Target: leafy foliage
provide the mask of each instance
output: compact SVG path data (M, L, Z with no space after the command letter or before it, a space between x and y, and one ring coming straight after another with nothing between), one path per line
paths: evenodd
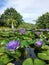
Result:
M30 58L29 58L25 60L22 65L33 65L33 60Z
M20 12L19 14L14 8L7 8L3 14L1 15L0 20L0 24L4 26L10 26L11 28L11 24L13 21L16 28L20 23L22 23L23 20L21 14L20 16ZM17 23L17 24L16 25L16 23Z
M4 30L0 30L0 62L3 62L3 64L9 64L11 61L11 64L13 60L13 63L16 59L17 60L23 65L27 65L25 64L32 65L40 65L38 64L43 65L49 64L49 34L46 34L49 32L43 33L45 32L41 32L39 36L38 34L37 36L36 31L29 30L28 32L26 29L24 34L22 34L21 35L20 30L12 29L6 30L2 29ZM17 41L21 42L20 43L19 47L14 49L14 50L10 51L11 50L7 49L7 43L9 43L10 41L10 44L9 45L13 43L13 39L14 40ZM40 46L36 46L35 43L37 43L38 40L38 44L40 44L39 41L40 39L42 41L42 45ZM15 48L15 45L14 45L16 42L12 45L11 49L12 47L12 50L14 46ZM34 54L34 55L33 56L33 54ZM3 61L3 59L4 59L4 60ZM7 60L6 61L6 59L7 59ZM17 63L17 62L16 61L16 63ZM11 42L11 41L12 41L12 42Z
M43 60L49 60L49 55L48 55L45 53L38 53L38 57Z
M44 61L37 59L34 60L34 65L46 65Z
M38 17L36 24L37 28L40 29L41 27L41 29L45 28L49 28L49 12L48 12L44 14L43 15Z

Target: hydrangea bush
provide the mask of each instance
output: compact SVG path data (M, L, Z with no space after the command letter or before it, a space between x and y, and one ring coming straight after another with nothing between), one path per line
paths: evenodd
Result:
M0 65L49 65L49 29L45 29L41 31L42 30L38 31L33 30L35 31L32 30L29 30L19 29L21 30L14 30L16 31L11 30L2 32L4 31L0 31Z

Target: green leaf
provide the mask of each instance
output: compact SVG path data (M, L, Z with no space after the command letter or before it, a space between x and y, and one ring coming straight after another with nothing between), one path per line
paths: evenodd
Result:
M24 36L23 35L23 39L28 40L29 38L30 37Z
M43 53L38 53L38 57L43 60L49 60L49 56L47 54Z
M47 50L46 54L49 56L49 50Z
M4 54L5 53L0 53L0 56Z
M5 65L2 60L1 62L0 60L0 65Z
M9 65L14 65L16 64L10 63L6 64Z
M17 58L21 56L21 52L18 50L14 50L16 51L10 51L12 52L8 51L6 53L10 56L16 58Z
M0 53L2 53L6 51L6 48L2 46L1 48L0 46Z
M34 65L46 65L44 61L37 59L34 60Z
M30 44L33 44L37 41L35 40L28 40L29 45Z
M45 45L40 48L44 49L49 50L49 46L47 45Z
M41 51L44 53L48 55L49 57L49 50L44 50L46 51Z
M25 60L22 65L33 65L33 60L30 58L29 58Z
M4 54L5 55L0 56L0 61L1 61L5 64L9 62L10 59L8 55Z
M21 43L21 47L28 47L29 43L25 40L22 40Z
M16 52L16 56L19 57L21 56L21 53L18 49Z
M21 56L21 52L18 50L17 50L13 53L11 53L12 56L16 58L20 57Z
M8 41L6 40L2 40L1 45L5 45Z

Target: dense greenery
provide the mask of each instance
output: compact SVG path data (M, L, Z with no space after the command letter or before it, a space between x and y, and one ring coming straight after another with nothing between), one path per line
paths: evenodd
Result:
M39 29L42 28L42 29L45 28L49 28L49 12L46 13L41 16L39 16L36 22L37 29L38 27Z
M11 27L13 21L13 26L17 27L20 23L22 23L23 20L21 14L20 16L20 12L19 14L14 8L7 8L3 14L1 15L0 20L0 25L4 26L8 26Z
M19 25L17 29L22 29L20 28L27 29L33 29L34 28L34 24L22 22L23 23Z
M16 30L16 29L13 30L13 29L10 29L10 30L0 30L0 56L1 58L0 58L0 63L4 63L0 65L4 65L4 64L7 64L11 62L12 63L12 60L13 60L13 63L15 61L16 63L20 63L21 65L48 65L49 64L49 32L46 32L44 35L44 32L42 32L38 36L37 33L32 30L28 31L25 30L25 33L24 34L21 34L20 30ZM10 51L9 49L8 50L6 46L7 46L7 45L10 41L16 40L16 41L19 41L20 42L20 45L19 48L13 51ZM37 43L37 41L40 41L41 40L43 43L42 46L37 46L34 44ZM46 33L48 33L47 35ZM3 58L5 59L3 60ZM14 59L16 59L14 60ZM48 37L48 38L47 38ZM14 47L14 46L13 46ZM34 50L33 50L34 49ZM23 54L22 53L23 53ZM17 60L17 61L16 61ZM20 62L21 62L21 63ZM11 65L12 65L12 64ZM18 65L19 65L19 64Z

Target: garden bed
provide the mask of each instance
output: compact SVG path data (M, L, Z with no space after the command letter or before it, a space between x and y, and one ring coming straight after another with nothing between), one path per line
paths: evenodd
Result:
M16 65L49 65L49 29L42 30L44 29L36 30L26 30L22 29L18 30L14 29L15 30L0 30L0 65L13 65L11 64Z

